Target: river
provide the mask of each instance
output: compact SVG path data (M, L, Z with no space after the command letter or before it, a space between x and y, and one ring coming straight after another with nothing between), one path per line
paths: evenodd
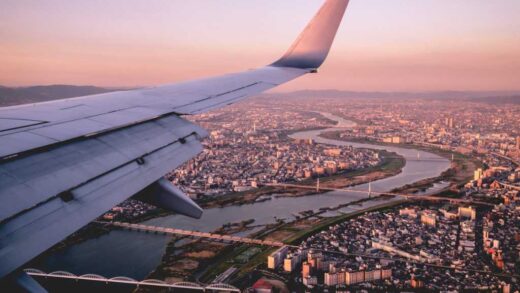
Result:
M47 272L63 270L77 274L96 273L106 277L125 276L140 280L146 277L160 262L166 245L170 239L169 236L149 234L128 231L114 230L102 236L66 248L44 258L36 267ZM144 224L184 229L189 230L210 231L230 222L237 222L254 218L256 225L276 222L276 218L293 218L293 215L305 210L314 210L324 207L329 207L361 199L368 195L358 193L333 191L317 195L293 198L272 196L271 200L252 204L206 209L201 219L197 220L179 215L174 215L147 220ZM388 191L395 188L424 179L437 176L450 167L449 160L428 152L398 147L336 141L319 137L322 132L342 129L354 126L354 122L346 120L328 113L320 113L325 117L338 122L337 127L321 130L303 131L292 134L291 138L312 139L319 143L335 145L351 145L358 148L382 149L399 154L407 159L406 165L400 174L373 182L371 186L373 191ZM380 201L369 201L362 204L344 208L337 212L347 212L381 203ZM424 193L430 193L443 188L446 184L436 184ZM368 190L368 183L354 187L357 189ZM418 152L423 161L416 160ZM328 213L329 217L336 214Z

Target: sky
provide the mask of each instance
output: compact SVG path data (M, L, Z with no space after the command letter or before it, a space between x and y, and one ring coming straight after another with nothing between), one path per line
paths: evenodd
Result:
M59 0L1 0L0 5L0 85L15 86L58 84L91 85L110 87L128 87L157 85L245 70L269 64L282 55L322 4L322 0L90 0L81 1ZM277 91L288 91L306 89L329 89L371 91L502 90L520 90L520 0L351 0L329 57L318 75L308 75L281 87Z

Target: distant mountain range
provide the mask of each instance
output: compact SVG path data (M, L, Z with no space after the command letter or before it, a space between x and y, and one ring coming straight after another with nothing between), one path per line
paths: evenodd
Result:
M442 91L420 92L365 92L351 91L329 90L304 90L285 93L270 93L265 96L274 96L278 97L282 96L288 98L375 98L373 99L380 98L419 99L430 99L434 100L453 99L459 99L483 102L506 103L520 104L520 91Z
M55 85L51 85L47 86L16 87L8 87L0 86L0 106L5 106L21 104L41 102L59 99L75 97L109 92L118 90L120 89L111 89L92 86Z
M461 91L416 92L364 92L332 90L303 90L286 93L272 93L263 95L267 97L306 98L384 98L417 99L465 99L488 103L499 103L520 104L520 92L508 91L489 91L483 92ZM0 86L0 106L5 106L40 102L73 97L97 94L120 90L126 90L129 88L106 88L91 86L57 85L50 85L48 86L14 87L8 87Z

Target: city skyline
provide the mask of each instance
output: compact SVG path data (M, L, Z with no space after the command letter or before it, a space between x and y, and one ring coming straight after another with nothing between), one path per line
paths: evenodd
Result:
M0 60L4 65L0 71L0 84L7 86L24 86L40 84L69 84L126 87L145 86L179 81L237 71L273 62L285 49L290 39L303 28L306 21L323 1L251 1L223 0L218 2L199 1L186 3L177 1L146 3L137 1L102 4L96 1L82 2L53 1L44 3L29 1L7 1L0 4L0 16L5 20L0 26L3 43ZM351 2L347 20L340 28L335 46L318 79L306 77L282 87L277 91L289 91L302 88L323 89L396 91L451 90L519 90L517 85L520 74L520 39L516 30L520 23L513 13L520 9L520 4L515 1L492 2L488 1L424 1L420 3L402 0L389 3L379 0ZM257 50L246 50L252 46Z
M161 0L65 1L8 0L0 2L0 63L0 241L0 292L162 292L166 290L263 293L270 292L520 292L520 32L520 3L516 0L392 0L239 0L199 1Z

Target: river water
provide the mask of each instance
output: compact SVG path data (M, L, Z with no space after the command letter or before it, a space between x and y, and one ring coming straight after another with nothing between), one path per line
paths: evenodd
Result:
M43 259L36 267L47 272L63 270L77 274L96 273L106 277L125 276L140 280L144 278L160 263L162 255L170 237L166 236L118 230L114 230L100 237L86 241L59 251ZM206 209L201 219L197 220L179 215L174 215L148 220L144 224L184 229L189 230L210 231L230 222L238 222L249 219L255 219L254 225L266 224L275 222L277 218L293 218L295 214L305 210L316 210L323 207L331 207L365 198L367 195L359 193L334 191L317 195L294 198L280 197L273 196L271 200L252 204ZM400 174L370 183L373 191L386 191L427 178L435 177L450 167L450 161L437 155L423 151L396 147L344 142L322 138L318 136L322 132L342 129L354 126L354 122L346 120L328 113L320 113L325 117L338 122L336 127L323 130L304 131L293 134L292 138L307 139L311 138L320 143L335 145L350 145L360 148L382 149L399 154L407 159L407 163ZM337 212L349 212L381 203L381 201L369 201L359 205L355 205L343 208ZM431 193L443 188L447 185L442 183L435 185L424 193ZM368 183L354 187L360 190L368 190ZM333 216L338 214L334 212L325 215ZM417 153L423 161L417 160Z

